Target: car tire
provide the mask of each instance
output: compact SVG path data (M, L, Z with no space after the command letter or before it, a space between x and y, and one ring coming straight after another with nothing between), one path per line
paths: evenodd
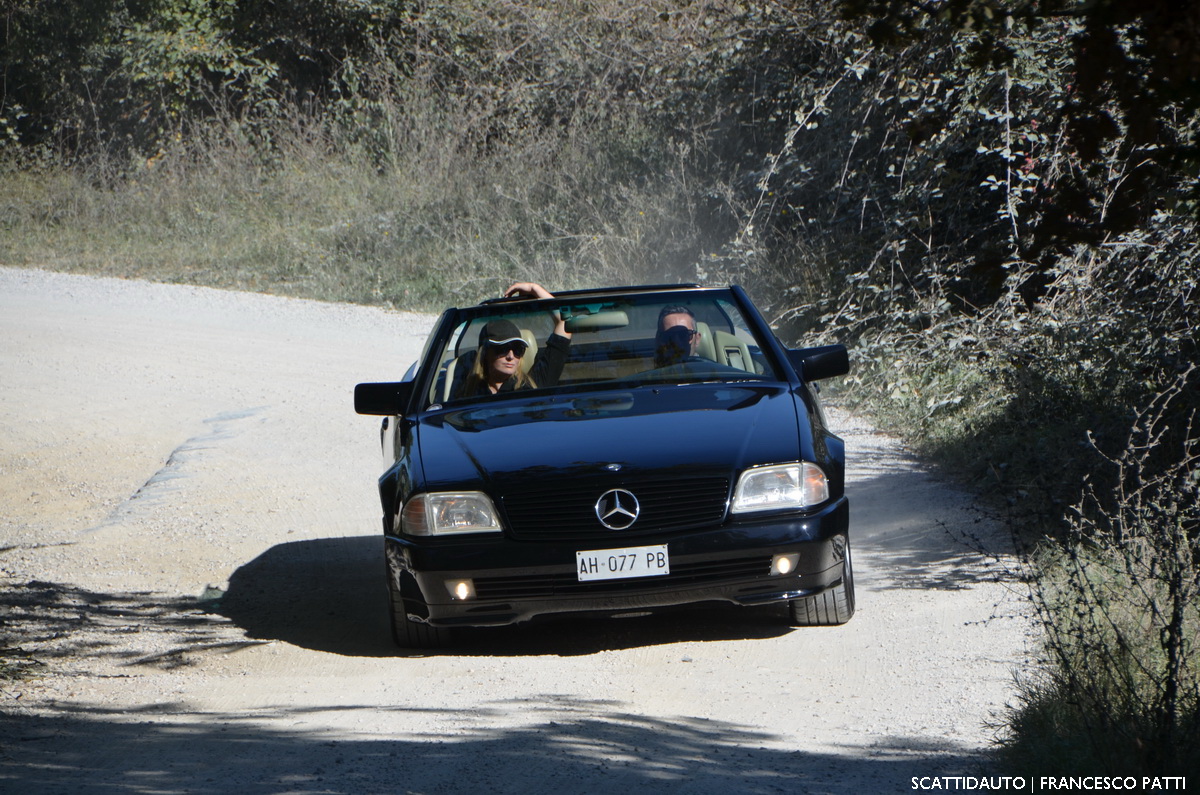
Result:
M841 582L832 588L814 596L791 600L789 604L790 623L794 626L833 626L845 624L855 613L855 597L851 555L849 543L847 541L843 563L843 572Z
M405 649L435 649L445 647L450 641L450 630L411 620L405 605L403 579L406 575L395 566L389 556L387 563L388 602L392 637L396 646Z

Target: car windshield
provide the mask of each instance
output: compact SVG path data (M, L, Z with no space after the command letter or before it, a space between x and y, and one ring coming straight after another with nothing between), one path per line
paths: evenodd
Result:
M425 382L426 405L455 403L493 396L483 383L487 361L478 361L481 349L496 355L513 348L519 355L519 369L501 395L529 390L581 391L646 384L780 380L771 359L728 292L714 291L592 299L566 296L560 299L537 301L503 301L460 311L451 319L456 324L434 357L425 359L434 372ZM560 316L570 334L569 341L554 334ZM480 344L487 337L495 347Z

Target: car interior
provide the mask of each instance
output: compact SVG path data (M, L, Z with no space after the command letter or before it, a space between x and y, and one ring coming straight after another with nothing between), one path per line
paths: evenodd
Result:
M658 314L661 304L628 304L620 306L562 306L561 311L572 338L569 356L557 386L614 381L642 377L659 367L655 360ZM698 358L734 372L727 375L770 376L770 369L748 329L741 326L710 298L692 306L700 336L696 352ZM451 403L474 363L479 330L499 313L490 313L464 322L455 332L442 354L442 363L429 395L429 403ZM537 312L515 311L500 313L515 324L529 347L520 363L525 372L534 364L540 345L553 331L556 319L544 309Z

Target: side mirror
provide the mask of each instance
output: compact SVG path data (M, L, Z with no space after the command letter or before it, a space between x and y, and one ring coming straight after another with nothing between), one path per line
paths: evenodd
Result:
M403 414L413 393L413 381L403 381L405 382L361 383L355 386L354 397L355 410L358 414L387 416Z
M839 344L800 349L789 349L788 354L789 360L804 381L811 382L827 378L844 375L849 372L849 360L846 346Z

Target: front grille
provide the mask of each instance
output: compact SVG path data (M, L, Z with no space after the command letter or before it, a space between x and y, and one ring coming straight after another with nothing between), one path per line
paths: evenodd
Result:
M655 533L676 531L718 525L723 521L729 494L729 480L723 476L652 481L619 482L614 479L591 479L580 482L552 482L540 488L526 489L504 496L502 500L513 538L530 541L558 541L603 539L618 543L620 539ZM614 531L603 526L596 515L595 506L600 496L611 488L624 488L636 495L642 510L636 522L626 530Z
M640 590L657 586L680 587L710 585L769 575L771 565L771 555L757 555L741 558L694 563L672 564L670 573L662 576L580 582L574 572L548 575L493 577L474 578L476 596L481 599L535 599L561 596L617 593Z

